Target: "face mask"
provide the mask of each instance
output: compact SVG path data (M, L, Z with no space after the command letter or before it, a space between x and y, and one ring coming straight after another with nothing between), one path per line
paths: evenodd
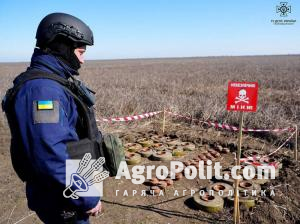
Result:
M50 49L51 54L57 57L62 61L68 66L73 69L77 71L81 66L79 61L77 57L74 53L75 48L74 47L74 43L64 37L56 37L52 42L48 44L47 48Z

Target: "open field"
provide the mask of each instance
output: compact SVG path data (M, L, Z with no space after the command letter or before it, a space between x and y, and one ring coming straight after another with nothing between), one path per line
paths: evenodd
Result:
M87 82L92 89L96 90L97 94L96 110L99 116L105 116L123 115L160 110L165 107L177 112L192 115L197 118L215 120L234 124L238 123L236 113L228 113L225 109L228 80L239 81L259 81L258 113L248 113L245 118L245 126L263 128L282 127L299 122L300 110L300 56L261 56L259 57L218 57L182 59L123 60L109 61L88 61L81 71L81 79ZM1 98L15 75L24 70L26 64L0 64L1 81L0 86L0 94Z
M300 124L300 56L258 56L256 57L222 57L171 59L153 59L90 61L82 68L80 78L89 84L97 93L96 109L98 117L110 117L136 114L161 110L165 107L175 112L203 120L217 121L234 125L238 125L236 113L226 111L226 104L227 84L228 80L239 81L259 81L258 113L247 113L245 117L245 126L251 128L283 128L295 124ZM105 213L97 219L92 219L93 223L230 223L232 208L228 207L220 213L213 215L195 209L191 204L188 196L177 198L172 195L172 190L167 191L165 197L130 197L115 196L115 190L142 190L147 188L143 185L133 185L130 180L117 180L110 178L104 183L105 191L104 205ZM300 164L289 160L292 156L292 147L293 141L274 157L281 160L284 166L279 177L263 186L267 190L275 186L277 190L275 197L261 197L257 206L249 211L242 211L242 220L246 223L299 223L300 212L299 208ZM0 207L0 223L14 223L26 216L32 214L27 208L23 185L17 178L12 169L9 157L9 131L2 112L0 118L0 199L3 203ZM186 141L193 142L197 147L197 151L191 154L200 152L215 143L227 146L230 142L236 144L236 136L228 132L219 132L212 129L204 129L194 124L178 124L168 119L167 131L166 135ZM119 133L124 142L129 142L141 137L149 137L151 133L160 134L160 127L157 120L151 119L150 121L134 122L130 126L115 124L111 126L104 124L100 125L103 131ZM287 134L274 136L266 140L265 136L258 136L246 135L244 150L251 149L257 149L266 153L276 149L275 143L281 142ZM2 98L6 89L10 86L14 76L26 68L27 63L1 63L0 68L1 79L0 86L0 97ZM208 184L208 180L199 180L186 181L182 180L174 184L175 189L200 189ZM220 161L227 166L232 165L233 154L222 155ZM21 223L40 223L34 214ZM142 164L153 164L158 165L162 163L143 159Z

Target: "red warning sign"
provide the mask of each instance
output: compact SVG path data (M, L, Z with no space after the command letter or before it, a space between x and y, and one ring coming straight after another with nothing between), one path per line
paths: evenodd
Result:
M231 80L228 84L228 89L227 106L227 110L232 111L234 111L255 112L257 108L258 85L258 83L256 82L231 82Z

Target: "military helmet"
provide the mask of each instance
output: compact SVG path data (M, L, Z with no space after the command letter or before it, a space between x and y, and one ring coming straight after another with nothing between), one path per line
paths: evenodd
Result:
M79 19L71 15L63 13L51 13L42 19L38 27L36 34L36 40L37 38L36 46L41 48L45 47L53 40L60 35L65 37L73 42L74 46L87 45L93 45L94 43L93 37L93 33L89 27L85 23Z

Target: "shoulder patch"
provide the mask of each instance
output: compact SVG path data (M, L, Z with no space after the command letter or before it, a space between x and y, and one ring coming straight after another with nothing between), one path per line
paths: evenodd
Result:
M34 101L33 104L33 118L34 124L43 123L59 123L59 103L58 101L44 100L42 101Z
M52 110L54 109L54 105L53 101L47 100L49 101L37 101L37 110Z

